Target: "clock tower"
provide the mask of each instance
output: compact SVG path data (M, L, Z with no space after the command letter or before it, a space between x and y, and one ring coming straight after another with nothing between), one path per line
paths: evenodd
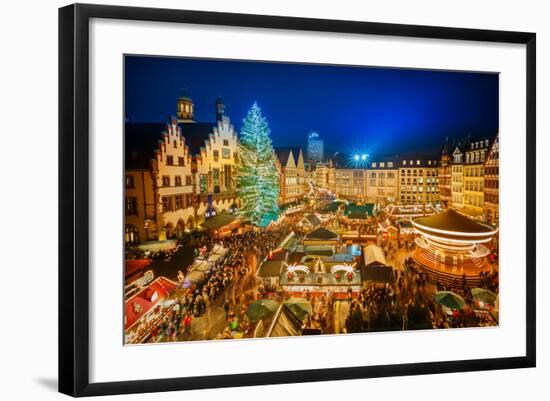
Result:
M194 105L192 100L184 93L177 99L177 115L178 123L189 122L195 122L194 117Z

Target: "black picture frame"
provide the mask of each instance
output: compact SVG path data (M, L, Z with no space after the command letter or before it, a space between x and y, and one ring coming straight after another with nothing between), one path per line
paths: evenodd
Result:
M536 362L536 251L536 166L536 34L532 33L349 21L163 9L81 4L73 4L59 9L59 391L72 396L87 396L228 387L411 375L535 367ZM526 355L519 357L452 361L275 372L94 383L89 381L89 193L89 28L90 18L149 21L328 32L524 44L526 48L526 184L527 188L526 199Z

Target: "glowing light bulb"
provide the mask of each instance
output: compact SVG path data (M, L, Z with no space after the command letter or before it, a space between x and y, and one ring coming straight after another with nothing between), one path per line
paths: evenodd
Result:
M359 161L359 155L354 155L354 159L355 161Z
M367 159L367 155L365 154L364 154L361 156L361 160L365 161Z

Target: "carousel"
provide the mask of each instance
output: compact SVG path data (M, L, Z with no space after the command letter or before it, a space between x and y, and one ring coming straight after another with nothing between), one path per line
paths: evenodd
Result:
M476 222L453 210L449 209L441 213L427 217L419 217L410 221L416 233L420 234L415 240L417 246L412 256L416 264L427 273L432 281L438 281L445 284L451 284L455 282L460 282L465 279L468 285L478 285L480 278L480 272L488 272L492 270L492 266L487 262L487 257L490 253L490 244L497 233L498 229Z

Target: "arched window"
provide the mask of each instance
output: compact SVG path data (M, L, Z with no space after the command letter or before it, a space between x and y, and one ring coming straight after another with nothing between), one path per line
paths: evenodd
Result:
M133 225L129 224L125 226L125 244L129 245L133 245L139 243L139 232L137 228Z

